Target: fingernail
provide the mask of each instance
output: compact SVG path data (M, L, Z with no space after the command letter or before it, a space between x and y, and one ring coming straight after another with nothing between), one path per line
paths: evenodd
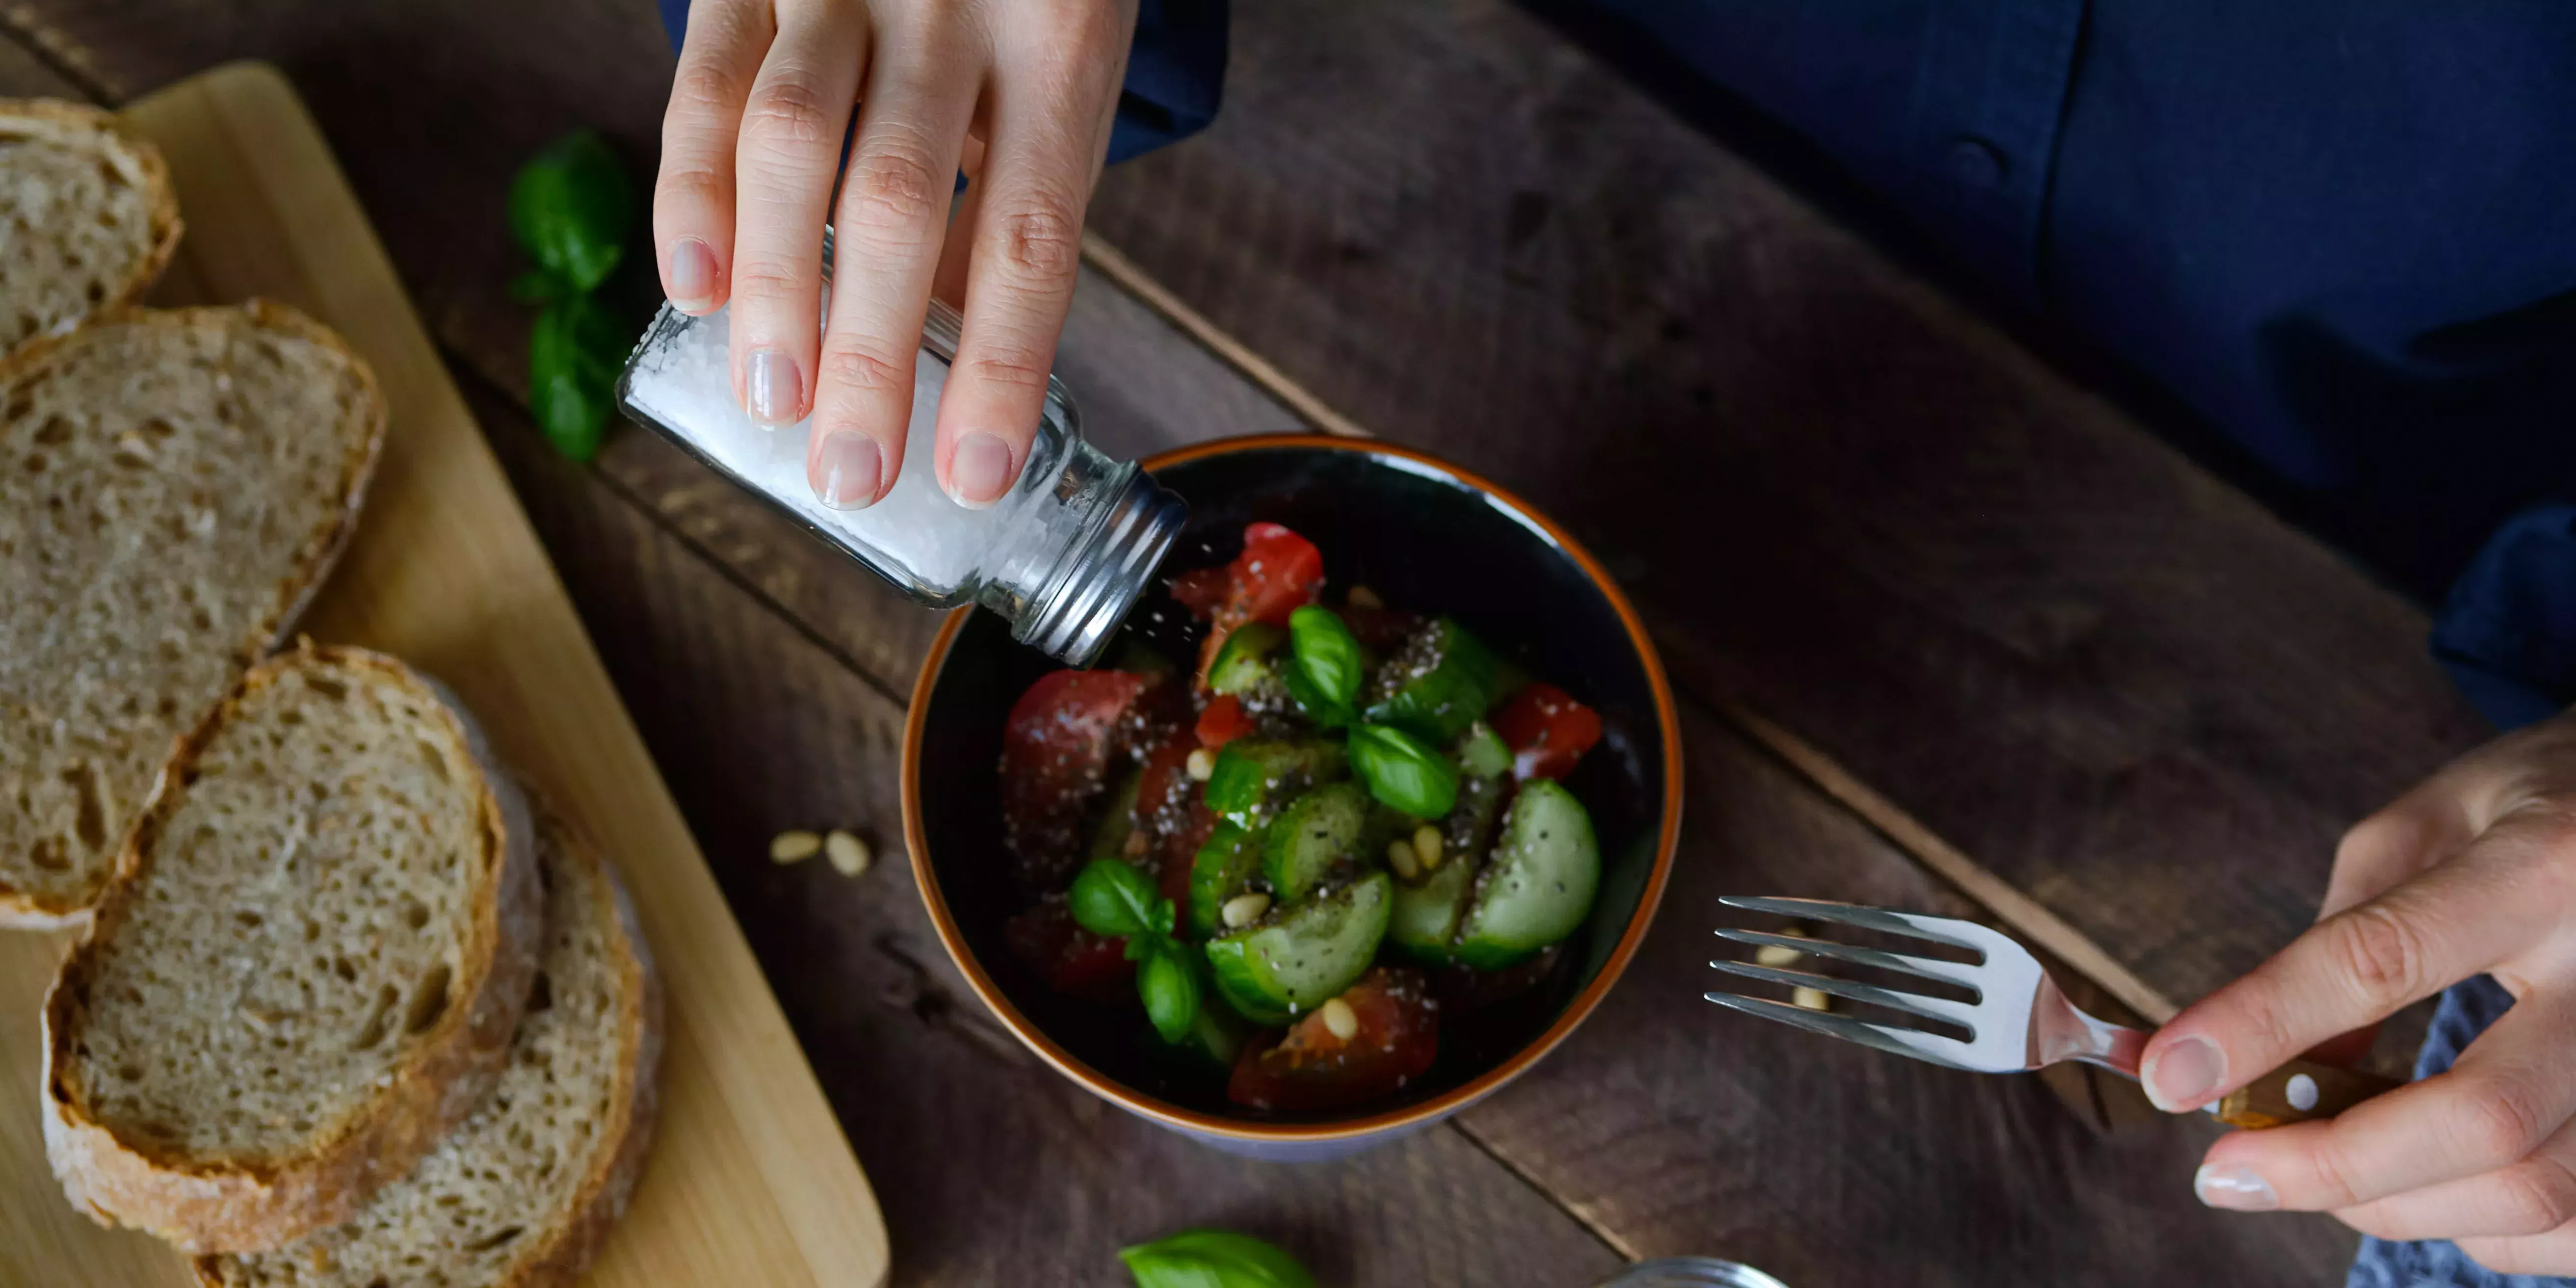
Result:
M686 313L706 308L712 303L715 287L716 266L711 249L701 239L685 238L675 243L670 252L670 269L671 303Z
M809 468L809 482L821 503L837 509L852 510L868 507L876 500L882 468L882 455L877 443L864 435L847 431L828 434L821 443Z
M2195 1193L2204 1204L2214 1208L2242 1211L2270 1211L2279 1208L2279 1200L2269 1185L2253 1172L2240 1168L2219 1168L2204 1164L2196 1173L2194 1183Z
M990 433L974 432L963 437L954 448L949 472L953 499L963 506L979 509L992 506L1010 486L1011 452L1004 442Z
M786 426L802 419L801 405L804 392L799 371L792 357L773 349L761 349L748 356L745 374L746 411L753 420L769 426Z
M2225 1076L2224 1055L2214 1041L2206 1037L2193 1034L2166 1047L2143 1067L2141 1080L2153 1104L2169 1113L2198 1109L2214 1097Z

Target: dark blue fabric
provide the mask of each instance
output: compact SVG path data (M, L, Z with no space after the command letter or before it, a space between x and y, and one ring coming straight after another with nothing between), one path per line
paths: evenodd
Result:
M2434 653L2460 688L2501 729L2542 721L2576 703L2576 506L2562 503L2535 507L2502 526L2456 580L2431 635Z
M1105 160L1112 165L1189 136L1205 128L1213 120L1220 101L1227 54L1229 9L1224 0L1140 0L1136 30ZM674 49L680 47L690 0L657 0L661 17Z
M2565 1279L2499 1274L2483 1269L2448 1241L2389 1242L2365 1235L2346 1288L2550 1288L2571 1282ZM2447 1070L2459 1054L2514 1003L2509 993L2491 978L2481 975L2454 987L2444 993L2413 1074L2418 1080Z

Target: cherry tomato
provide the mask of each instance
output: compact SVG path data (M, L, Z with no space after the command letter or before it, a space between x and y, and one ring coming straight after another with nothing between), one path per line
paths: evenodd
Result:
M1437 1053L1437 1011L1420 977L1412 971L1376 968L1340 996L1358 1021L1352 1037L1337 1037L1327 1024L1323 1006L1294 1023L1274 1047L1249 1047L1234 1068L1228 1088L1229 1099L1254 1108L1284 1110L1327 1109L1389 1095L1430 1068Z
M1053 870L1080 856L1075 837L1087 805L1102 785L1112 759L1136 734L1138 700L1151 684L1146 677L1126 672L1063 670L1041 677L1022 695L1009 714L1003 737L1002 798L1006 843L1020 859L1024 874L1046 885L1064 874Z
M1076 924L1061 899L1048 899L1011 918L1005 925L1004 936L1014 953L1058 991L1107 1003L1131 1001L1134 964L1124 956L1125 939L1093 935Z
M1583 754L1599 741L1603 727L1597 713L1551 685L1533 681L1519 692L1490 720L1495 731L1515 753L1515 776L1523 780L1533 777L1560 778L1572 770Z
M1214 591L1203 570L1174 579L1174 597L1211 620L1210 630L1202 645L1197 676L1202 690L1213 659L1224 638L1239 626L1257 620L1284 627L1292 611L1317 599L1323 584L1322 555L1310 541L1278 523L1258 522L1246 526L1242 552L1226 567L1222 593Z
M1232 695L1219 695L1210 701L1196 722L1195 733L1199 745L1213 751L1250 731L1251 723L1238 698Z

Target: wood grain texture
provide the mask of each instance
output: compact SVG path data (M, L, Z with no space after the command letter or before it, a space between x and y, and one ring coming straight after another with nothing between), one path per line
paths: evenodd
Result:
M1575 527L1627 577L1684 685L1742 699L1797 732L2177 1001L2235 976L2307 924L2339 830L2483 735L2424 654L2422 616L2061 379L1499 0L1284 0L1237 11L1226 111L1208 135L1110 172L1093 204L1093 227L1157 280L1354 421L1493 473Z
M724 1281L870 1285L884 1280L888 1251L871 1196L753 961L542 552L311 122L273 69L236 65L174 87L129 109L125 118L168 157L191 231L159 298L193 303L263 294L298 306L338 330L375 370L392 409L392 427L360 529L306 624L314 636L392 651L448 682L476 712L501 756L529 776L620 865L670 988L670 1026L657 1145L625 1225L606 1247L593 1280L602 1284ZM98 1280L87 1246L116 1243L57 1201L38 1209L56 1230L47 1240L0 1246L0 1257L53 1244L73 1255L11 1272L37 1281ZM137 1258L141 1282L175 1282L178 1262ZM42 1173L42 1149L5 1160L12 1177Z

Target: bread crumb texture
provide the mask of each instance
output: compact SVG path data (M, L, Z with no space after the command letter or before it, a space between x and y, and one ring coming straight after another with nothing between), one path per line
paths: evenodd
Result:
M0 104L0 353L11 352L30 340L66 333L90 313L117 304L133 285L136 273L154 256L163 232L154 215L167 192L150 151L114 130L112 118L63 105Z
M642 1047L644 961L620 919L609 875L540 812L540 869L546 885L546 925L538 973L506 1069L491 1096L404 1179L386 1188L355 1219L266 1253L202 1258L197 1265L204 1281L232 1288L469 1288L545 1281L532 1268L577 1272L560 1257L591 1202L621 1207L626 1193L608 1177L634 1123Z
M369 1104L454 1003L485 846L479 773L470 748L427 691L382 672L308 665L251 688L212 736L173 799L113 934L95 945L92 981L66 1070L96 1119L144 1149L247 1163L294 1158Z
M0 629L0 886L57 912L85 907L106 883L127 819L141 806L173 745L261 653L343 529L381 418L371 379L356 361L299 318L294 329L266 326L249 310L127 313L0 372Z

